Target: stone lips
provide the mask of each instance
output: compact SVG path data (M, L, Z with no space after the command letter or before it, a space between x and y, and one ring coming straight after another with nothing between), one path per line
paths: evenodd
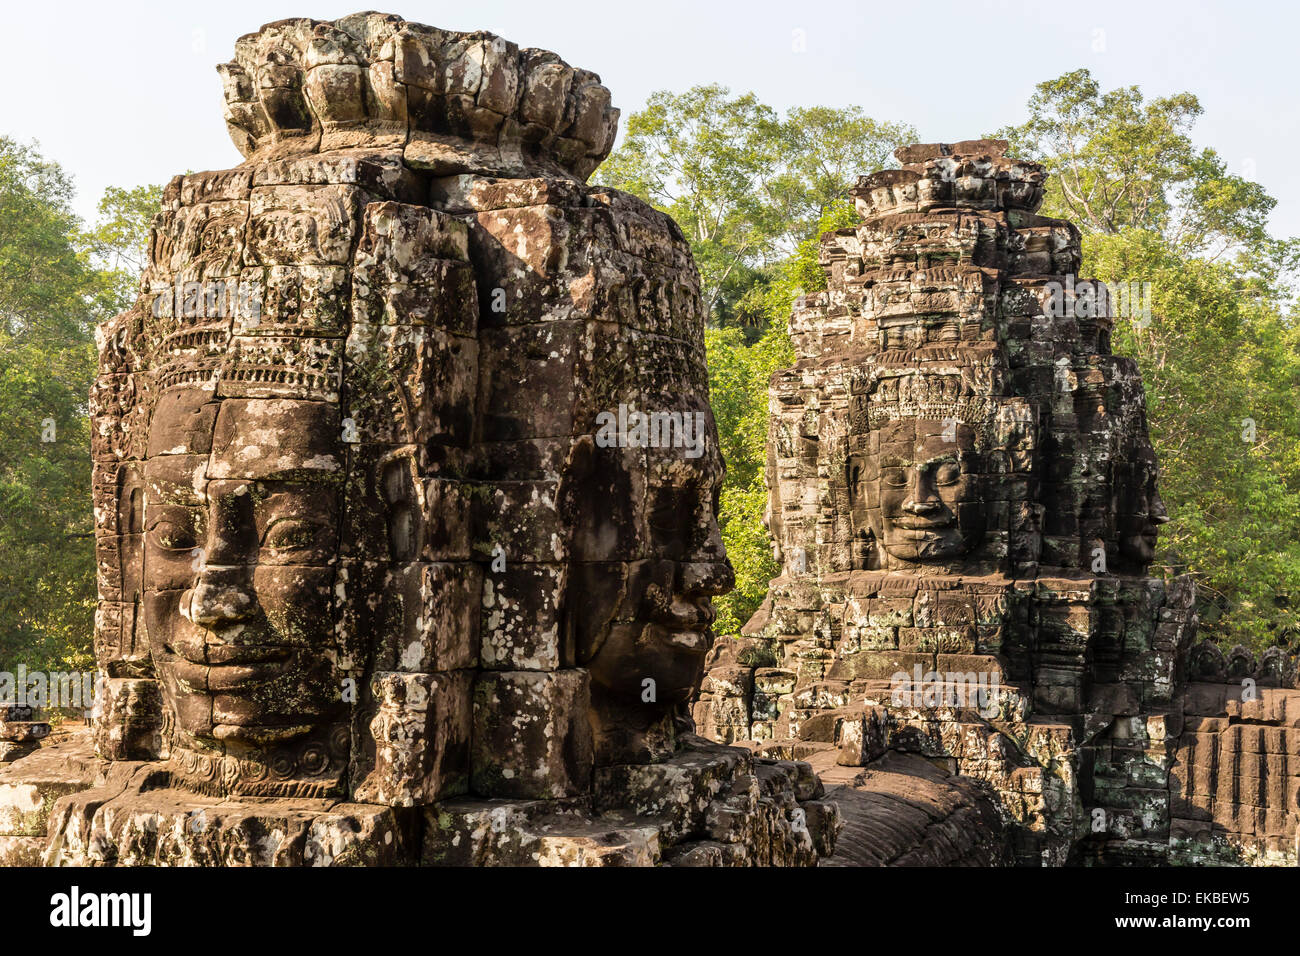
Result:
M409 166L444 174L478 169L508 175L551 173L586 179L612 148L619 114L596 74L571 67L551 52L524 48L487 32L457 33L408 22L391 15L364 13L329 22L301 19L280 20L237 40L235 60L221 66L228 128L237 147L252 160L291 153L365 147L403 148Z

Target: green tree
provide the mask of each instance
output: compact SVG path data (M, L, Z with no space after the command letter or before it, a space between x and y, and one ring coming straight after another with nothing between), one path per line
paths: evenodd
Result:
M1052 174L1042 213L1072 219L1084 233L1084 272L1112 284L1149 283L1151 315L1119 319L1113 339L1115 351L1137 358L1146 385L1151 433L1161 465L1161 492L1172 519L1162 530L1157 561L1192 573L1198 582L1203 633L1229 643L1243 640L1259 649L1293 630L1295 601L1300 601L1300 416L1293 398L1300 383L1300 346L1287 284L1296 262L1297 241L1273 238L1266 227L1274 201L1259 184L1229 172L1215 151L1195 148L1188 134L1203 108L1190 92L1146 100L1137 86L1104 92L1085 69L1039 84L1029 102L1027 123L1000 131L1016 154L1042 162Z
M95 559L90 494L90 466L87 398L95 367L93 325L126 305L132 295L148 211L147 189L106 196L101 208L106 220L88 234L70 208L74 188L67 174L31 147L0 137L0 669L78 667L89 664L95 602Z
M698 86L678 95L662 90L651 95L644 110L635 113L627 120L625 141L597 173L600 182L638 195L674 217L689 239L701 274L703 300L710 314L717 310L724 286L735 271L764 258L780 226L769 203L764 202L763 184L775 175L779 162L775 146L779 120L775 112L748 93L734 98L724 86Z
M141 273L145 266L151 220L160 208L162 189L161 185L144 185L129 189L108 187L97 205L98 219L88 235L89 246L113 296L108 311L115 312L127 308L135 297Z
M719 634L735 634L761 604L771 579L779 573L779 565L772 555L772 540L763 522L768 497L765 479L766 447L769 419L767 386L774 372L795 362L786 322L797 297L826 289L826 276L818 263L819 237L825 232L848 225L857 218L851 206L842 201L825 209L813 234L798 244L793 255L774 269L774 280L763 289L763 309L772 319L759 339L751 343L740 329L732 327L705 331L711 403L718 425L722 453L728 469L721 498L720 521L724 543L736 574L736 589L714 601L718 614L716 629Z
M1187 134L1203 110L1196 96L1187 92L1146 100L1136 85L1104 92L1085 68L1039 84L1028 102L1029 118L1024 124L999 131L1018 155L1044 163L1051 177L1042 213L1070 219L1086 231L1110 235L1133 229L1159 232L1185 254L1217 254L1230 247L1268 242L1267 217L1276 202L1258 184L1230 173L1214 150L1196 148Z
M749 93L733 96L727 88L715 84L691 88L683 93L655 92L644 109L628 118L625 140L598 172L598 182L636 194L675 218L690 242L701 276L702 296L714 325L744 325L754 330L746 341L752 342L771 319L766 288L780 278L780 269L831 208L842 206L856 177L884 166L895 148L915 138L909 127L872 120L859 109L819 107L792 109L783 117Z

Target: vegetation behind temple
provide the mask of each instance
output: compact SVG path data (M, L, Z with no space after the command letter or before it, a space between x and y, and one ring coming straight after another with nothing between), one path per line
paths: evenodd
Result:
M1121 318L1114 333L1114 351L1137 358L1145 381L1151 432L1161 466L1161 492L1172 519L1162 530L1156 563L1193 572L1200 588L1203 634L1259 648L1292 639L1300 586L1300 340L1291 288L1299 245L1270 237L1265 220L1275 201L1245 175L1235 175L1217 153L1195 149L1188 134L1202 108L1190 93L1146 100L1136 87L1103 92L1085 69L1040 84L1029 103L1027 122L992 134L1010 140L1012 154L1044 162L1052 175L1043 214L1072 219L1085 233L1083 273L1114 285L1150 282L1152 320L1140 325ZM709 85L678 94L661 92L629 119L624 143L596 175L604 182L636 193L675 217L693 245L711 318L707 341L712 400L729 469L722 499L723 535L737 573L737 590L718 601L720 633L734 633L758 606L777 567L762 520L767 497L763 484L769 375L792 360L785 334L791 304L800 293L825 288L816 253L820 233L857 222L846 193L858 176L893 164L892 149L917 138L909 127L872 120L856 109L805 108L780 116L750 96Z
M1072 219L1085 231L1085 273L1113 283L1151 282L1153 316L1145 328L1120 320L1113 339L1116 352L1137 357L1145 380L1151 430L1161 465L1161 492L1173 520L1163 528L1157 562L1194 572L1201 590L1203 631L1229 644L1241 640L1257 648L1292 637L1300 585L1300 340L1291 288L1298 243L1270 237L1264 223L1274 201L1210 150L1195 150L1188 134L1201 108L1190 93L1146 100L1136 88L1102 92L1084 70L1039 85L1024 124L999 131L1017 155L1044 162L1053 175L1043 213ZM652 96L646 109L629 117L624 143L596 174L601 182L634 192L674 216L692 243L711 317L707 338L710 385L728 471L721 506L725 542L737 573L737 590L718 601L720 633L735 633L756 608L777 568L763 521L768 378L793 360L785 325L795 298L825 287L816 252L820 233L856 222L846 191L859 175L893 164L892 149L918 139L911 127L870 119L858 108L807 107L780 114L748 95L710 86ZM0 137L0 669L66 669L89 664L95 596L86 397L94 370L93 326L133 298L149 221L160 197L157 187L107 190L89 229L70 212L72 185L65 173L31 147Z
M33 148L0 136L0 670L65 670L89 666L95 604L95 554L90 496L90 466L87 398L95 367L93 325L125 307L134 295L149 221L160 202L158 189L108 190L101 201L99 222L87 230L70 210L74 187L67 175Z

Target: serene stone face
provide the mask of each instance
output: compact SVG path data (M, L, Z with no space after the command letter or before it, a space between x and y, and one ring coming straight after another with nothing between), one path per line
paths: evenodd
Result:
M716 428L702 396L678 395L704 429L703 454L690 458L683 448L623 449L586 446L574 458L571 474L576 525L574 559L569 590L570 620L578 661L590 670L598 756L605 761L642 759L670 749L673 726L699 682L715 615L710 599L734 587L734 574L725 556L717 516L724 469L718 449Z
M456 796L572 797L591 786L593 735L602 760L643 760L672 750L711 639L711 597L732 586L715 515L723 471L707 391L698 276L676 224L633 197L582 183L609 148L617 115L597 77L492 37L429 30L369 13L330 24L287 20L243 40L224 71L230 128L249 161L237 170L182 176L169 185L151 240L145 297L103 333L97 411L104 614L97 642L105 668L153 688L154 709L118 707L98 737L115 759L167 759L177 785L225 796L333 796L410 806ZM600 418L627 409L666 415L686 432L608 443ZM209 280L250 290L238 309L175 307L175 287L191 280L201 296ZM128 490L142 499L146 535L113 519ZM431 102L457 72L464 53L478 96L447 89L448 105ZM158 735L128 748L121 728L152 719ZM439 70L383 83L422 62ZM350 92L335 87L340 74L362 84ZM128 558L143 537L143 560Z
M181 751L181 782L209 791L312 796L349 789L358 798L421 801L465 791L469 722L508 729L518 743L519 708L498 714L517 691L538 728L554 717L553 740L519 746L499 768L485 750L470 774L482 795L536 795L518 782L544 746L561 753L591 725L602 761L641 760L671 752L710 644L711 598L733 586L715 517L723 472L695 318L698 308L685 247L660 215L620 197L612 209L572 202L573 185L530 181L571 205L541 207L573 223L571 236L535 235L569 289L586 290L629 265L600 239L623 227L662 260L634 298L616 285L604 319L586 323L551 316L560 295L504 254L523 215L511 205L475 221L470 257L466 225L446 212L394 201L355 203L355 222L332 230L333 200L308 190L287 198L317 227L286 232L315 240L273 251L275 260L316 260L321 235L361 234L354 260L332 251L340 280L311 292L312 308L264 295L262 314L236 337L214 321L201 329L171 318L145 334L152 380L164 384L149 419L145 460L150 514L167 506L176 529L150 540L144 622L175 748ZM537 320L479 326L478 285L517 292L506 318ZM630 411L651 419L611 442L607 419ZM566 796L590 773L575 761ZM281 768L264 787L260 767ZM322 746L331 771L316 775ZM153 569L171 570L168 580L155 584ZM306 749L309 773L293 771ZM544 671L561 675L532 687Z
M1169 517L1157 489L1158 471L1153 450L1147 445L1136 455L1136 459L1117 483L1116 522L1121 558L1139 568L1144 569L1154 560L1160 526L1168 522Z
M163 416L182 415L185 408L205 408L214 433L210 454L156 455L146 461L144 610L152 657L180 732L199 744L216 741L256 749L300 737L327 726L341 711L341 678L336 667L333 590L339 537L342 460L337 409L324 403L289 400L224 400L217 405L204 401L211 393L177 396L159 409ZM155 417L150 445L167 444L176 419Z
M979 458L975 450L975 431L967 424L904 418L878 430L878 455L857 457L852 464L853 499L859 522L870 528L880 548L888 557L909 563L937 563L956 559L970 551L985 528L984 482L977 472Z
M1081 235L1071 223L1034 214L1043 196L1045 169L1006 155L1001 140L911 146L895 152L904 168L872 173L852 191L863 222L821 237L820 259L827 290L798 304L789 322L796 363L771 377L768 457L769 525L784 560L779 575L733 651L720 641L694 710L698 727L716 740L765 742L794 736L812 747L834 742L840 766L871 767L885 749L943 754L961 774L983 779L1001 794L1025 862L1158 861L1178 825L1204 835L1238 826L1242 807L1215 797L1214 774L1187 771L1217 744L1201 737L1178 761L1152 771L1151 753L1171 753L1183 694L1180 659L1197 626L1191 577L1147 576L1164 515L1138 365L1109 349L1116 318L1101 300L1083 301L1100 285L1079 276ZM996 715L915 692L933 674L997 673ZM863 700L894 737L869 747ZM1051 723L1061 732L1046 749L1035 735Z
M838 817L805 768L756 767L748 753L700 745L685 711L711 642L712 598L733 586L716 519L723 468L708 398L702 297L688 242L670 218L633 196L584 183L612 147L618 115L597 75L485 32L456 33L369 12L331 22L283 19L241 39L223 73L227 123L245 164L172 179L153 223L140 299L98 330L99 373L90 399L98 586L95 647L107 694L96 702L94 748L132 782L110 800L71 807L54 829L78 832L52 859L208 864L571 863L810 863L832 843ZM654 419L611 443L608 418L632 410Z

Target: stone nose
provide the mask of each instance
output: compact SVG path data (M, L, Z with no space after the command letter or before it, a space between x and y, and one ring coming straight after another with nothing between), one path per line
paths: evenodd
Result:
M919 499L915 497L909 497L902 507L905 512L919 515L932 513L940 508L941 504L937 498Z
M908 496L901 509L909 514L918 515L929 514L941 509L942 503L935 493L933 484L924 468L917 467L911 471L908 484Z
M735 574L729 560L725 559L720 561L700 562L691 562L680 564L679 585L681 593L692 596L719 596L733 590L735 583Z
M188 594L188 600L182 602L182 608L191 622L209 628L245 620L253 616L255 608L255 600L247 585L246 569L235 567L206 567L201 573L198 581Z

